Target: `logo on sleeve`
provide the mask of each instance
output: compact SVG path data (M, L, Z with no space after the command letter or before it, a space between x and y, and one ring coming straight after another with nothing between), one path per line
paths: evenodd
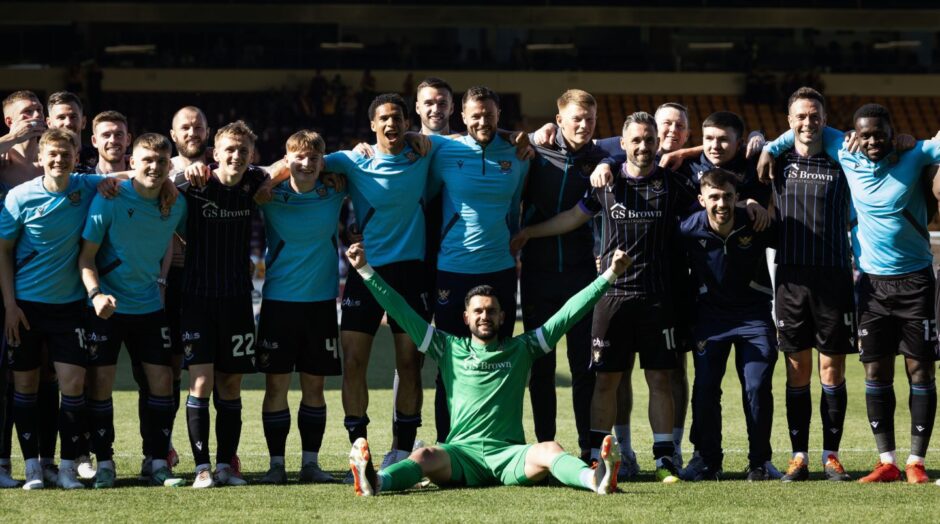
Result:
M503 174L510 174L512 170L512 162L507 160L502 160L504 161L499 161L500 171Z
M77 190L68 194L67 197L69 201L71 206L79 206L81 203L81 190Z

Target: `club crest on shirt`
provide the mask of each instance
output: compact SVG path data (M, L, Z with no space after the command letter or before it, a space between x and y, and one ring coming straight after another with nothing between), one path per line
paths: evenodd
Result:
M96 360L98 357L98 344L88 344L88 358L91 360Z
M327 195L328 191L326 187L325 186L321 186L321 187L316 188L316 192L320 198L325 198Z
M502 160L504 161L499 161L500 171L500 172L504 174L508 174L511 173L512 167L512 162L507 160Z
M81 190L77 190L68 194L67 197L69 201L71 206L79 206L81 203Z
M748 249L752 246L753 236L749 235L747 236L742 236L738 237L738 244L739 248L744 249Z
M193 348L192 344L185 344L183 349L184 351L184 357L187 361L188 360L192 359L193 355Z
M417 161L419 157L418 156L414 151L409 151L404 154L409 162L409 163L413 163Z
M654 193L662 193L665 189L664 185L664 181L658 178L651 181L650 185L651 189Z
M452 290L446 289L438 289L437 292L438 296L437 300L438 304L442 305L446 305L449 301L449 297Z
M697 346L696 350L697 354L702 355L704 355L706 346L707 346L707 341L698 341L696 345Z
M242 190L246 193L250 193L251 191L251 187L247 184L246 184L242 186Z

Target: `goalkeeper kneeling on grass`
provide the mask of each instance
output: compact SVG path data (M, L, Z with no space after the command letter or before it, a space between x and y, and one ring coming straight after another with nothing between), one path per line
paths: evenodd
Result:
M585 314L589 312L613 281L629 267L631 260L623 251L617 251L609 268L586 288L576 294L540 328L509 339L500 340L498 332L504 317L494 289L489 286L479 286L470 290L465 299L464 319L472 333L470 338L455 337L436 329L410 308L406 301L369 266L361 244L353 244L346 253L352 266L359 272L368 288L388 314L402 326L421 351L437 361L441 371L450 409L452 429L446 442L438 446L420 448L406 459L376 473L372 465L368 442L363 437L354 442L349 458L357 495L370 496L382 492L408 489L425 477L440 486L531 485L551 474L564 484L605 494L615 492L620 456L614 436L606 436L596 469L591 469L578 458L565 452L556 441L526 445L522 425L523 398L533 360L551 351L559 339Z

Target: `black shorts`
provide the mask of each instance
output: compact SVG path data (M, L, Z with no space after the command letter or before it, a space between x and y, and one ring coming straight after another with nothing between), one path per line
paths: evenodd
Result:
M169 326L171 339L171 353L174 355L183 355L183 350L180 327L182 292L182 282L183 268L179 267L171 267L167 277L167 284L165 292L165 306L166 318Z
M937 340L933 299L935 280L931 267L917 272L894 276L878 276L862 274L858 284L858 302L860 358L862 362L871 362L900 354L919 361L932 362L937 360Z
M787 353L799 352L814 347L821 353L835 355L858 353L854 338L857 331L852 270L848 268L780 265L776 269L775 312L779 349Z
M7 345L7 363L12 371L32 371L42 366L44 344L47 349L49 362L56 362L85 367L88 362L88 357L84 344L84 332L83 317L85 300L62 304L51 304L17 300L17 304L23 312L30 326L29 331L21 325L19 329L20 345L16 347Z
M294 371L321 376L339 376L342 370L339 349L335 299L315 302L289 302L264 299L261 306L256 363L258 371L265 373L282 374Z
M171 362L171 337L165 313L161 310L146 314L128 314L114 313L107 319L102 319L96 315L93 308L88 308L85 335L85 343L88 354L88 366L93 367L116 365L122 344L126 347L133 362L165 366L169 366Z
M375 335L385 312L365 285L357 271L350 270L343 292L341 330L358 332ZM431 320L427 300L425 265L423 261L403 261L375 267L374 270L407 301L410 306L426 320ZM388 323L393 333L404 333L403 329L390 317Z
M183 294L180 327L184 358L183 367L200 364L214 364L215 369L224 373L241 374L254 372L256 338L251 294L235 297L209 298Z
M505 317L499 332L499 337L508 338L512 336L516 317L517 272L514 266L501 271L477 274L466 274L441 271L437 272L437 289L434 305L434 323L437 328L456 336L469 337L470 331L463 319L465 309L464 302L466 294L473 288L482 285L491 285L494 289Z
M678 365L677 343L672 315L669 307L660 301L653 299L635 299L605 295L599 300L594 309L592 324L592 353L590 369L597 372L624 372L628 367L630 352L639 354L641 368L651 370L677 369Z

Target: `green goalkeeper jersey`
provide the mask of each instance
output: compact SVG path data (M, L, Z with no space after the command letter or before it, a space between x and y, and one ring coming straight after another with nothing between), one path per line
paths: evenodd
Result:
M476 441L521 444L525 442L522 420L524 392L527 387L532 360L550 352L562 336L594 306L610 285L604 276L600 276L588 286L570 298L562 308L540 327L507 340L497 340L485 346L477 346L468 338L457 337L438 330L418 315L397 292L376 274L365 270L364 281L379 303L418 345L418 350L436 360L441 372L451 416L451 429L446 443Z

